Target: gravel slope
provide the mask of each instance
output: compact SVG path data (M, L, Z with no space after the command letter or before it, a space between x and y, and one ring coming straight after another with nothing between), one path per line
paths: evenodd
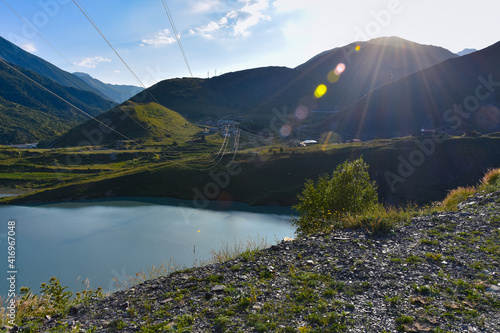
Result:
M125 291L117 292L104 299L72 308L67 315L44 319L42 331L54 330L84 332L351 332L500 332L500 191L486 195L475 195L462 204L458 211L415 218L388 236L382 237L373 236L363 231L341 231L325 235L315 235L299 240L284 242L256 253L246 253L236 259L224 263L186 270L138 285Z

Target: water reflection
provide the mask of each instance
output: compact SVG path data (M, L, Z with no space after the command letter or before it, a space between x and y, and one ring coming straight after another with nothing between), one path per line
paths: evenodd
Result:
M248 238L266 237L270 244L287 236L293 237L293 229L289 223L291 210L283 207L252 207L241 204L233 204L230 210L200 210L189 207L189 202L171 199L126 198L118 200L105 200L24 206L0 206L3 230L6 230L8 220L15 220L17 228L17 243L18 287L26 285L37 291L41 282L47 282L51 276L58 276L63 284L74 290L80 290L82 280L89 278L92 287L113 288L113 279L122 280L139 272L147 270L153 265L159 265L172 258L181 266L191 266L196 262L209 259L211 250L221 248L224 244ZM6 281L0 281L0 290L6 290ZM0 244L5 244L5 238L0 238ZM2 260L2 269L6 270L5 264Z

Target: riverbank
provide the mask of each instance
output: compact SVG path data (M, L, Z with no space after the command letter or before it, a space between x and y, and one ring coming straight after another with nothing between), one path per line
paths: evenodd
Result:
M364 231L335 231L329 234L319 234L289 242L284 242L262 251L245 253L231 261L183 271L143 283L127 290L115 293L105 298L71 308L68 313L49 318L32 319L21 328L26 329L35 322L39 322L39 331L56 328L86 332L170 332L298 332L390 332L399 331L422 332L497 332L500 322L498 315L500 307L500 191L488 194L478 193L460 204L458 211L417 217L385 237L374 236Z

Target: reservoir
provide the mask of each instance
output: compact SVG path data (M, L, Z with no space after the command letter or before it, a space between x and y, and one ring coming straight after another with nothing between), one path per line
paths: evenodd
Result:
M8 222L15 221L17 290L22 286L30 286L34 292L39 293L40 283L49 281L52 276L58 277L62 285L73 291L81 290L85 279L89 280L91 289L100 286L106 291L114 290L139 272L173 261L177 266L190 267L210 258L212 249L216 251L227 246L233 248L236 243L246 243L247 239L260 240L265 239L268 244L275 244L285 237L293 237L294 230L290 223L291 209L286 207L254 207L237 203L215 203L208 209L191 208L192 202L173 199L156 198L123 198L51 204L15 206L0 206L1 229L0 234L0 267L7 276L7 244ZM0 295L6 295L8 288L7 280L3 277L0 281Z

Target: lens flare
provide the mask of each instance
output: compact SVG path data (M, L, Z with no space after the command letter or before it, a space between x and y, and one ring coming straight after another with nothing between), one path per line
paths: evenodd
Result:
M316 89L314 93L314 94L316 98L320 98L327 92L327 88L326 85L322 84L320 84Z
M355 47L355 51L360 51L361 47L362 46L358 45Z
M335 71L334 69L335 74L339 75L343 73L344 72L346 67L345 64L341 63L339 63L335 69Z
M329 131L323 143L322 150L322 151L326 151L328 145L331 137L333 133L332 131Z
M330 71L327 76L328 81L332 83L334 83L338 81L340 77L340 75L344 72L346 67L345 64L341 63L339 63L334 70Z
M286 124L282 126L280 130L280 133L282 137L286 137L290 135L292 131L292 127L290 125Z
M334 70L333 70L328 73L327 78L329 82L334 83L338 81L340 77L340 75L336 74Z
M300 105L296 110L295 113L295 117L299 120L303 120L307 117L309 113L309 109L305 106L304 105Z

